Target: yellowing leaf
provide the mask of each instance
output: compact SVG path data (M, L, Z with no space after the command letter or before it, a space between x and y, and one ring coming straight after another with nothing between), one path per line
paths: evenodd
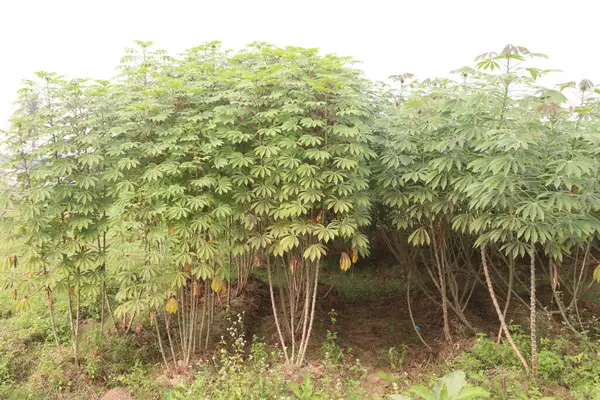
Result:
M350 258L346 252L342 252L339 263L341 271L346 271L351 267L352 263Z
M32 304L29 297L24 295L17 305L17 310L20 311L26 311L31 309L32 305Z
M352 263L352 264L356 264L356 261L357 263L359 256L358 258L358 253L356 252L355 247L352 247L350 253L352 255L350 255Z
M173 314L177 313L178 309L178 307L177 300L173 297L171 297L167 302L165 308L165 309L168 313Z
M298 257L297 256L293 256L290 260L289 265L291 273L293 273L298 269L300 265L300 261Z
M212 280L210 287L214 292L218 293L223 289L224 285L223 281L222 280L219 276L215 276Z
M599 283L600 283L600 263L595 269L593 274L593 278Z

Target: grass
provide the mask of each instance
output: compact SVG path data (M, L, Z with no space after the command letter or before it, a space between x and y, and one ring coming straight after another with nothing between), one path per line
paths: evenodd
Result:
M441 340L437 310L425 300L416 297L413 306L416 320L422 327L422 333L434 348L435 352L428 352L417 341L406 313L403 278L390 269L357 268L340 276L327 299L322 299L322 307L308 364L300 369L286 368L276 343L250 335L261 331L260 318L248 318L253 324L240 327L233 336L224 338L215 348L214 357L199 357L191 370L177 374L162 371L159 353L152 343L152 330L145 329L138 333L105 335L100 341L96 325L92 325L82 339L82 369L76 370L67 345L61 351L55 348L44 299L35 297L29 310L17 312L8 292L0 293L0 399L78 399L97 398L111 388L120 387L138 400L203 398L220 399L294 399L298 398L347 399L382 399L391 394L406 393L415 383L431 387L440 377L457 370L465 371L469 384L480 386L491 393L492 399L542 399L552 395L554 399L600 400L600 358L598 338L567 333L558 324L545 331L540 346L540 378L536 383L527 379L509 347L489 339L486 335L455 337L455 347L446 346ZM58 295L55 304L60 337L64 345L70 340L64 301ZM267 316L270 305L268 297L255 295L249 303L262 302L252 312ZM515 324L511 328L520 347L527 353L528 335ZM322 288L323 294L339 275L333 267L323 274ZM85 318L97 319L93 303L84 308ZM259 285L257 291L265 289Z

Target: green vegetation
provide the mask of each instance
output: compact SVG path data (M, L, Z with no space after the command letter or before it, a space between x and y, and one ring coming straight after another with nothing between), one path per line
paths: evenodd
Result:
M142 41L122 58L118 76L111 80L70 79L41 71L18 92L17 110L5 135L6 174L2 189L0 292L0 398L95 398L112 389L137 399L256 399L279 398L316 399L412 398L435 399L599 399L598 306L600 207L600 91L587 79L550 88L539 85L540 78L553 71L534 67L541 55L516 45L477 57L475 66L453 70L456 78L416 80L412 73L393 75L391 86L369 81L349 58L320 54L318 50L254 43L241 51L223 50L218 42L203 44L175 57Z

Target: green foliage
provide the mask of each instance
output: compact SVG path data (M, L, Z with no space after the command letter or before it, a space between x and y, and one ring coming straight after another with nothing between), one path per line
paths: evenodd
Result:
M418 398L425 400L459 400L482 399L489 398L490 394L481 387L476 387L468 386L465 377L465 373L461 371L456 371L446 375L440 379L432 389L422 386L415 386L411 388L410 392L418 396ZM392 400L407 400L414 399L413 397L402 395L389 395Z
M337 320L338 313L333 309L328 312L331 326L331 329L328 329L326 333L326 337L321 346L321 350L323 354L323 360L327 363L334 364L338 364L344 360L344 354L343 350L338 343L337 333L335 327Z
M146 399L155 398L159 387L156 381L153 377L153 368L146 365L142 365L137 359L127 372L123 372L119 375L115 377L115 383L119 386L128 388L132 394L139 398Z
M477 337L472 348L462 355L458 364L460 368L467 371L476 370L483 371L492 370L496 368L500 365L510 368L520 368L520 363L510 346L506 341L499 344L489 338L485 335L480 333ZM512 328L515 339L524 353L527 348L527 337L523 335L513 326Z
M222 339L217 356L211 360L203 361L198 363L194 382L189 386L167 392L163 398L170 399L209 398L220 399L260 399L276 397L287 393L287 389L280 371L273 368L272 364L281 360L281 354L276 351L268 351L264 343L256 338L252 343L249 355L245 356L244 345L245 341L243 328L238 324L236 319L228 331L228 335Z
M597 344L591 343L583 336L575 336L557 337L551 340L542 338L542 347L539 353L539 380L535 385L523 376L522 370L511 349L504 343L500 345L480 334L474 345L469 351L465 352L452 362L453 368L459 368L465 371L470 381L483 387L491 393L493 398L504 399L539 399L551 396L562 397L554 392L557 388L561 388L573 398L578 399L594 398L599 386L598 377L599 370L597 363L598 357ZM527 345L527 338L513 326L512 330L520 347L525 350Z
M543 350L539 352L539 372L541 377L549 381L553 380L557 380L561 377L564 372L565 368L565 364L560 355L553 351L549 350Z
M339 253L343 272L369 251L370 237L364 232L371 220L406 272L432 300L426 277L440 294L446 339L450 337L448 310L471 329L464 312L479 278L479 262L472 249L479 247L489 252L494 263L509 265L511 273L527 258L548 266L544 284L567 321L594 279L600 281L600 269L586 271L597 254L596 244L600 230L599 90L587 79L546 89L538 80L549 72L530 64L542 56L518 45L477 57L475 66L457 69L460 79L416 79L410 72L392 76L400 90L370 83L348 58L320 54L318 50L253 43L240 51L223 50L218 42L205 43L174 57L146 42L138 42L121 60L118 76L111 80L68 79L53 73L39 72L18 91L17 108L5 137L7 182L3 189L0 225L5 236L0 248L0 285L3 296L16 301L16 313L0 308L0 318L11 317L10 332L20 343L42 350L52 341L73 350L75 369L94 381L102 380L149 394L156 389L144 376L157 348L166 367L190 364L199 333L209 337L215 306L242 290L254 268L266 266L269 282L274 269L281 303L289 302L291 313L280 339L283 344L290 332L300 366L310 339L322 259ZM212 363L200 363L197 383L171 395L238 398L280 395L289 389L268 363L279 357L257 342L247 356L242 319L233 320ZM597 354L587 350L573 353L544 348L538 353L541 380L560 380L587 395L598 387ZM20 349L1 345L0 383L3 387L33 375L57 392L69 391L76 383L67 367L51 369L51 352L19 364ZM503 365L510 373L521 367L508 346L480 337L461 362L481 377ZM153 338L145 354L125 336L109 337L92 347L82 339L82 320L87 317L114 322L111 330L124 332L151 322ZM457 372L442 379L434 389L414 388L424 398L464 398L477 390L464 386L464 376ZM335 327L335 315L330 315L332 325L322 346L327 367L345 367L360 376L359 364L345 364ZM341 281L341 290L359 298L397 291L398 284L355 285L358 275ZM535 365L536 301L532 291L532 341L512 329L517 348L532 351L531 362ZM315 391L307 374L303 384L291 387L298 397L313 398ZM391 348L389 355L390 368L397 369L404 363L406 350ZM563 307L557 289L562 285L573 299ZM126 375L128 364L117 361L122 357L137 361ZM531 267L531 288L541 276ZM572 93L581 99L576 106L568 103ZM300 325L302 341L293 341Z
M294 382L290 382L289 385L295 396L299 400L316 400L320 399L319 395L315 392L311 380L310 376L305 375L302 383L300 384Z
M396 347L392 347L388 349L388 356L389 366L391 370L397 370L401 368L405 365L407 356L407 352L408 346L404 344L400 347L400 352Z

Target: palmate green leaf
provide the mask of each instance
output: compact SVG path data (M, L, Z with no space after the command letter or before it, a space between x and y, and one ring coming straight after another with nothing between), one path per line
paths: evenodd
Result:
M298 159L291 155L282 155L278 157L277 162L279 167L282 167L288 169L296 169L301 164L301 160Z
M218 246L216 242L208 241L202 238L198 240L196 252L196 256L201 260L212 260L216 259L218 252Z
M175 220L179 220L185 218L191 213L190 209L178 204L177 204L172 207L168 207L166 211L166 214L168 218Z
M309 164L301 164L296 170L295 172L298 176L303 177L312 177L316 175L319 171L319 167L315 165Z
M174 289L178 289L185 286L188 278L188 274L185 271L181 270L175 270L170 274L169 279L171 285Z
M126 181L121 181L116 184L114 190L115 193L119 194L123 194L131 192L134 192L136 188L135 184L131 181L125 180Z
M199 263L197 266L192 269L192 275L200 279L205 281L209 279L214 276L214 269L209 264L203 263Z
M258 215L267 215L273 210L274 206L272 202L269 198L264 198L257 201L256 201L251 204L251 209Z
M254 164L254 159L251 157L238 152L237 152L230 154L228 157L230 165L235 168L247 167L253 164Z
M322 256L326 255L326 249L324 245L320 244L313 244L309 246L308 246L304 252L303 254L303 258L308 259L313 262L319 260Z
M193 197L186 197L186 204L190 209L194 211L203 209L203 208L214 204L214 200L211 195L206 194L201 195Z
M295 202L285 203L281 204L278 209L274 211L272 215L274 219L281 219L288 218L292 217L293 218L308 214L310 210L308 206L304 204L299 201L293 201Z
M307 149L305 153L305 157L311 160L318 161L326 161L330 159L332 155L328 152L323 150L317 149Z
M339 171L335 170L332 170L328 171L323 171L322 175L321 176L326 182L331 183L337 185L343 182L347 179L348 179L348 175L346 173Z
M491 59L487 59L482 61L477 64L477 68L482 70L486 70L488 69L492 71L496 69L500 69L500 65L498 62Z
M98 182L98 178L97 178L93 176L85 175L77 179L76 186L83 189L87 190L91 188L95 187Z
M136 167L140 164L140 161L136 159L127 158L123 158L118 161L116 165L119 170L128 170L132 169Z
M250 172L251 176L255 177L256 178L263 178L272 176L274 172L274 168L268 165L255 165L251 167Z
M539 220L543 221L545 217L545 214L543 209L539 202L529 202L524 204L517 208L516 213L520 215L525 218L529 218L532 221Z
M313 235L316 235L317 239L322 242L327 243L333 240L337 235L337 231L336 226L339 224L331 223L326 226L320 224L316 224L312 231Z
M301 146L306 146L315 147L321 145L323 141L323 139L319 136L304 134L306 135L302 135L297 141L297 144Z
M218 183L218 181L216 177L211 175L206 175L199 178L195 179L190 182L190 184L198 188L210 188L215 187Z
M344 170L352 170L358 167L359 164L357 160L355 159L344 157L335 157L333 163L337 168Z
M81 165L89 167L93 167L100 164L104 159L103 155L92 153L87 153L79 155L78 160ZM92 144L94 143L89 143Z
M272 146L260 145L254 149L254 153L259 157L264 158L268 158L276 156L279 152L280 148L276 146Z
M415 394L424 400L438 400L438 399L435 393L430 389L424 386L415 386L411 388L410 392Z
M323 121L306 117L300 120L300 125L307 128L323 127L325 125Z
M148 167L144 172L141 177L141 179L147 182L154 182L161 178L163 176L163 172L155 165Z
M321 189L323 186L323 180L315 176L308 176L299 180L298 184L299 183L301 187L309 189Z
M283 132L295 132L301 129L301 127L298 122L294 119L292 119L285 121L280 127ZM301 144L300 141L299 144Z
M38 187L31 189L29 192L29 198L34 202L43 202L52 198L53 194L51 188L45 187Z
M232 184L231 179L226 177L223 177L218 180L217 185L215 188L215 192L218 194L225 194L231 191L232 189Z
M223 203L216 205L218 206L214 208L211 213L215 218L220 219L224 219L229 216L232 215L233 211L232 207L229 204Z
M133 297L133 298L119 305L115 310L115 316L121 317L127 315L139 315L144 312L147 308L147 304L145 299L137 298Z
M408 243L414 245L412 246L417 246L430 245L431 241L429 234L425 228L424 227L420 227L411 233L408 238Z
M281 131L281 129L277 127L271 127L269 128L262 128L257 131L257 132L259 135L268 136L274 136L278 135Z
M502 245L501 249L505 254L514 259L518 257L524 257L529 251L529 246L525 243L517 241L513 241Z
M295 235L290 235L283 237L279 242L280 246L284 248L286 252L287 251L299 246L300 242L297 236Z
M333 209L334 212L338 214L343 214L349 212L353 208L353 204L349 201L344 199L336 198L332 198L325 200L325 207L330 210Z
M261 249L266 248L273 242L273 237L269 234L256 234L248 239L248 243L253 249L257 250Z

